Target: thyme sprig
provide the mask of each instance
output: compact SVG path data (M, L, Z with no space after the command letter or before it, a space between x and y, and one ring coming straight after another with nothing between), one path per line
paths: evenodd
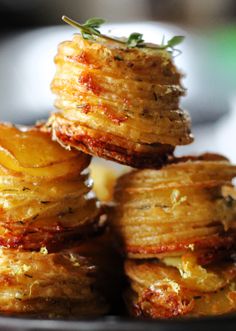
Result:
M118 43L130 48L141 47L152 49L161 50L166 50L171 53L175 51L180 52L180 51L174 47L178 45L184 40L185 36L175 36L169 40L165 43L163 38L162 44L158 45L149 44L145 42L143 38L143 34L136 32L131 33L128 38L121 39L109 36L103 34L98 30L105 21L104 19L95 17L88 19L83 25L73 20L66 16L62 16L62 20L75 28L80 29L83 38L89 40L96 40L97 37Z
M104 20L100 18L93 18L89 19L83 24L81 24L71 19L66 16L62 16L62 20L68 24L76 28L80 29L82 35L84 39L92 40L96 40L96 36L107 40L114 41L119 43L124 44L124 42L116 38L115 38L101 34L101 33L98 29L101 25L105 23L105 20Z

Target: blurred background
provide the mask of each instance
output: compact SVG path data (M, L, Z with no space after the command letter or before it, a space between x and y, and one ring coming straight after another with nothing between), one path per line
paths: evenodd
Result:
M24 124L30 124L39 119L47 118L49 112L53 111L53 102L54 98L50 91L50 84L55 70L53 60L58 42L71 38L72 34L77 31L62 22L60 17L64 14L83 23L88 18L96 16L106 18L108 23L104 28L104 32L110 30L113 35L127 36L132 32L143 32L146 41L161 42L163 34L168 39L175 35L185 35L186 39L180 47L182 54L175 58L176 64L185 73L184 84L188 90L188 94L182 101L182 106L189 110L192 117L193 129L196 139L195 143L184 148L179 148L178 153L195 153L205 151L221 152L236 162L236 1L230 0L91 0L0 0L0 98L1 102L0 111L0 120Z

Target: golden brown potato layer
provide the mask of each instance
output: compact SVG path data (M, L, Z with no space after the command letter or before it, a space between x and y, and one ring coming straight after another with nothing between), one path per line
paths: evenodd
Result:
M221 157L207 155L199 158L191 158L185 162L168 165L159 170L146 170L134 171L123 176L118 180L114 195L116 204L111 216L113 229L123 249L124 253L133 258L147 258L181 254L185 250L193 251L201 249L207 249L216 250L220 248L229 248L235 245L236 203L232 194L224 194L225 186L230 187L232 178L236 175L236 167Z
M82 151L85 153L116 161L122 164L132 166L136 168L158 168L164 164L172 160L174 148L170 145L156 144L150 145L146 144L134 143L124 138L120 138L113 135L92 129L64 118L61 114L58 113L53 115L48 123L53 134L53 139L58 142L63 146L67 148L73 147Z
M68 318L91 317L98 316L108 311L108 306L104 298L103 291L103 282L109 282L104 273L104 264L106 252L101 250L104 249L93 240L87 244L55 253L48 253L45 247L41 248L40 252L30 252L13 249L2 248L0 252L0 313L10 315L33 315L38 317L64 317ZM95 255L95 246L97 251Z
M90 157L81 153L74 151L70 152L64 150L54 142L52 142L49 135L36 129L22 131L13 126L5 124L0 124L0 144L1 176L2 176L9 171L13 171L18 178L30 176L31 177L50 179L57 179L69 176L70 175L75 176L80 174L82 170L86 168L90 161Z
M52 116L48 125L57 139L61 140L64 145L73 146L89 153L130 165L137 165L137 167L144 167L141 160L145 155L137 153L137 149L147 149L149 145L158 154L158 145L164 145L162 150L161 146L159 160L163 159L163 150L166 157L170 154L171 146L182 145L190 143L192 139L190 132L190 120L188 114L179 107L179 99L185 93L180 83L181 76L173 63L170 55L164 50L153 50L141 48L123 48L109 42L85 40L79 35L74 35L73 40L64 42L59 45L55 61L57 70L51 86L53 91L57 96L55 105L62 112L62 117ZM152 154L150 150L147 156L152 160ZM63 117L64 128L60 123ZM124 155L129 154L130 158ZM95 144L100 146L95 148ZM55 125L51 124L56 121ZM155 162L152 167L156 166Z
M125 272L128 277L130 283L130 287L127 291L125 297L127 305L131 315L138 317L152 318L153 319L160 318L167 319L185 316L190 317L211 316L220 315L236 311L236 268L234 263L230 262L224 262L203 267L197 264L193 255L185 255L177 261L170 266L155 260L151 262L132 260L127 260L125 264Z
M54 248L60 245L68 244L73 239L80 239L85 236L96 232L99 227L99 221L101 212L96 198L91 191L92 182L84 170L89 165L90 157L80 152L73 151L69 152L60 147L57 143L51 141L49 134L39 131L35 129L23 132L13 127L1 124L0 129L0 245L8 247L21 247L27 249L38 249L43 245Z

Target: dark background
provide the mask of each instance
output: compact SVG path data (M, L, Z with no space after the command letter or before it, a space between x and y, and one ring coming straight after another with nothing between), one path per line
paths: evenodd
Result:
M235 22L236 16L236 2L233 0L154 0L121 0L117 1L109 0L0 0L0 8L1 20L0 22L1 30L8 31L8 29L36 27L48 25L56 25L61 23L58 18L64 13L82 21L92 16L98 16L105 17L109 20L118 22L125 21L150 20L161 21L168 21L183 25L193 26L203 28L205 26L222 24L230 22Z

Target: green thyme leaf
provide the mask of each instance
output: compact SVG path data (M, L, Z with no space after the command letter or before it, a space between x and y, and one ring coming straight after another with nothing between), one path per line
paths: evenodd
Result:
M143 45L144 45L143 34L142 34L135 32L133 33L131 33L127 40L127 42L126 42L129 48L130 47L132 48L137 47Z
M106 22L104 19L95 17L93 18L91 18L86 21L83 25L84 26L89 27L95 29L100 28L100 26ZM98 32L100 33L99 30Z
M81 34L84 39L89 40L95 40L95 39L91 33L89 33L81 31Z
M76 28L80 29L82 35L84 39L96 40L96 37L100 37L104 39L119 43L124 44L124 42L118 39L108 36L101 34L99 30L97 29L106 21L100 18L93 18L88 20L83 24L81 24L71 19L66 16L62 16L62 20L68 24Z
M186 38L183 36L175 36L168 41L166 47L167 45L167 49L168 47L172 48L178 45L183 42L183 40Z
M68 24L76 28L80 29L83 38L89 40L96 40L96 36L102 38L106 40L118 43L130 48L143 47L151 49L162 50L166 50L170 53L174 53L174 51L181 53L179 50L174 48L176 46L180 44L184 40L184 36L175 36L169 40L165 45L164 41L164 37L161 45L156 45L144 43L143 34L137 32L131 33L129 37L125 39L121 39L109 36L103 34L98 30L101 25L105 23L105 19L95 17L88 19L83 25L65 16L61 18Z
M81 33L84 39L86 39L95 40L94 36L98 36L100 35L100 31L98 29L101 25L105 23L105 20L101 18L96 18L96 17L88 19L84 24L80 24L77 22L65 16L63 16L62 19L67 23L72 26L81 30Z
M98 29L101 25L105 23L105 20L100 18L93 18L89 19L82 25L85 30L85 31L82 30L81 32L84 39L94 39L94 35L98 36L100 35L100 31Z

